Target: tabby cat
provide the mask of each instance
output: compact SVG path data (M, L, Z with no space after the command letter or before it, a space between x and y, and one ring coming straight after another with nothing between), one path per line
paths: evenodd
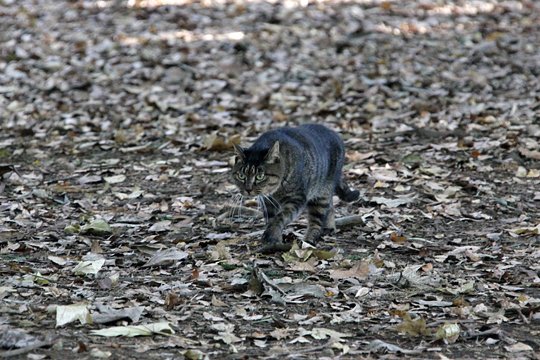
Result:
M351 202L359 199L359 191L350 189L342 177L342 169L344 162L344 144L338 134L324 126L316 124L308 124L293 128L287 127L269 131L261 135L250 148L235 147L236 155L232 175L235 183L243 195L258 196L262 203L267 221L266 228L263 234L261 252L268 253L285 250L291 247L282 242L282 231L303 209L307 207L308 227L303 240L314 245L324 233L335 229L332 199L334 194L344 201Z

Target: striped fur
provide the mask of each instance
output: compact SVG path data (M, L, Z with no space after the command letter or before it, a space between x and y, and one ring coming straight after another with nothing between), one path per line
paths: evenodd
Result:
M262 238L263 244L262 252L272 252L284 249L282 234L284 227L293 220L306 208L309 225L305 235L305 241L315 244L323 234L334 229L334 218L332 200L334 194L344 201L352 202L358 199L360 193L356 190L351 190L344 180L342 174L344 159L344 145L338 134L322 125L310 124L293 128L287 127L269 131L260 136L252 146L246 149L236 147L236 160L232 170L232 175L235 183L244 195L260 196L266 212L267 225Z

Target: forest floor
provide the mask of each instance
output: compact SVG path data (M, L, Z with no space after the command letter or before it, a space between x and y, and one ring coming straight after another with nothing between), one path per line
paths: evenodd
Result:
M533 1L460 0L384 1L216 1L132 0L128 1L0 0L0 358L41 359L116 359L377 358L540 358L540 3ZM307 248L301 241L306 219L300 218L286 229L285 238L296 246L288 253L268 256L257 253L263 222L254 200L245 198L240 211L231 214L236 192L228 177L233 143L248 145L267 129L308 122L323 123L341 133L347 148L346 178L363 196L353 204L336 203L338 230L324 239L324 250Z

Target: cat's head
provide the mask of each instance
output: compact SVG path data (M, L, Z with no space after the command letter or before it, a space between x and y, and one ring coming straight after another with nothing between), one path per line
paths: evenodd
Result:
M235 163L232 169L232 174L233 180L243 195L257 195L262 194L269 195L275 192L279 188L281 181L284 175L280 157L279 141L276 141L270 148L261 150L244 149L235 145Z

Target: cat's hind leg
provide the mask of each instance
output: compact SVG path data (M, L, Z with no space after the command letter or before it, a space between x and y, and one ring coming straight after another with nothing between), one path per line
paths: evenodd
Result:
M326 228L333 222L333 213L332 200L331 196L323 196L314 198L308 201L307 206L308 224L308 228L304 237L304 241L311 244L315 245L324 233Z
M325 221L323 225L323 235L334 233L336 231L335 218L334 208L332 199L331 198L330 202L327 215L325 219Z
M335 192L338 197L342 200L348 202L353 202L359 199L360 195L360 191L351 189L345 181L342 176L340 176L335 188Z
M268 218L268 222L262 237L262 247L260 248L260 252L265 253L271 253L281 251L287 251L292 246L289 244L284 244L282 240L282 232L285 226L291 222L301 211L305 205L306 201L306 198L304 194L294 194L283 199L278 212L273 216Z

